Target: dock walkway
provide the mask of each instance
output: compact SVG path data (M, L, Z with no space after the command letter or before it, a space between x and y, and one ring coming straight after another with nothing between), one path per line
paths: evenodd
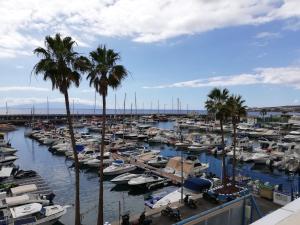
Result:
M121 159L130 163L131 164L135 165L137 167L142 169L149 170L153 173L167 179L171 182L176 185L181 184L181 177L177 176L173 175L175 174L171 174L164 172L163 172L161 168L157 168L144 163L142 160L137 159L130 157L126 157L119 155L121 154L113 153L112 156L115 159Z
M213 203L202 198L198 198L196 202L197 202L197 207L196 209L192 209L184 205L185 204L176 203L170 204L173 209L174 207L179 208L182 219L185 219L195 215L215 208L222 205L221 203ZM152 225L160 225L162 224L167 225L171 225L175 223L177 223L171 218L167 216L162 216L161 214L161 210L166 207L162 207L160 208L154 209L146 208L146 213L145 211L146 218L151 219L152 221ZM256 201L258 206L264 215L276 210L276 209L280 208L280 205L278 205L270 201L260 197L254 197ZM138 213L137 215L130 215L130 221L137 221L139 217ZM120 221L115 221L110 225L121 225ZM255 221L259 218L255 216Z

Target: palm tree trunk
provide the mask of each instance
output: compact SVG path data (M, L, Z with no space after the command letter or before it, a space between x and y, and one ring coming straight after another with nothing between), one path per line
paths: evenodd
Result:
M225 156L225 147L224 134L223 125L223 121L221 118L220 121L221 134L222 140L222 161L223 177L223 185L227 184L226 183L226 171Z
M101 153L99 169L100 182L99 189L98 209L98 218L97 225L102 225L104 224L103 211L104 204L103 203L103 180L104 180L103 167L104 148L105 135L106 119L106 96L104 95L102 96L103 104L103 112L102 131L101 149Z
M67 115L67 119L69 128L70 135L72 148L74 156L75 166L75 225L81 225L80 210L80 185L79 170L79 166L78 157L76 149L76 142L75 140L73 128L71 115L70 110L69 99L68 92L69 91L65 90L64 95L65 99L65 103Z
M235 186L235 175L236 159L236 124L237 123L233 122L233 145L234 143L233 148L233 162L232 166L233 164L232 171L232 178L233 186Z

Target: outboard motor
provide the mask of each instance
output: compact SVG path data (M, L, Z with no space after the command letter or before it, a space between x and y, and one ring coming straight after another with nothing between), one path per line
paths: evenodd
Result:
M55 195L56 194L52 193L48 195L47 194L46 199L49 200L49 201L52 206L53 203L54 197L55 199Z
M130 221L129 223L130 218L129 213L125 213L127 214L122 215L122 223L120 224L125 225L130 225Z

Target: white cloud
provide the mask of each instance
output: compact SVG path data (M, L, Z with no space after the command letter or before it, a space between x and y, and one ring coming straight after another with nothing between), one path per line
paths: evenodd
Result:
M24 66L22 65L18 65L17 64L16 69L24 69Z
M195 88L199 87L232 86L244 85L263 84L283 85L290 86L297 89L300 89L300 67L284 67L274 68L258 68L253 71L253 73L247 74L243 74L224 76L217 76L204 79L200 79L194 80L175 83L171 84L154 86L150 87L143 87L146 88L172 88L176 87Z
M255 38L260 39L270 39L279 38L281 35L279 33L271 32L262 32L257 34L256 34Z
M276 20L286 20L293 19L299 22L300 12L300 2L296 0L277 0L273 1L267 0L216 0L212 1L204 0L134 0L91 0L87 1L73 0L71 4L66 0L53 0L49 1L39 0L9 0L11 1L0 1L0 57L14 57L18 55L24 55L31 54L34 47L41 44L45 34L52 34L56 32L73 36L81 46L88 46L91 41L96 40L98 36L121 37L126 37L138 42L156 42L183 35L190 35L227 27L243 25L257 25Z
M50 91L49 89L45 88L38 87L22 86L0 86L0 92L18 91L40 91L44 92L46 91Z

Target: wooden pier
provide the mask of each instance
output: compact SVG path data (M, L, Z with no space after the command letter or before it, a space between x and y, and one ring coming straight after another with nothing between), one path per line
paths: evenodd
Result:
M181 177L179 177L169 173L163 172L161 168L157 168L144 163L143 161L135 158L129 157L125 157L120 155L116 153L113 153L112 156L115 159L121 159L130 163L131 164L135 165L137 167L142 169L149 170L153 173L159 176L163 177L167 179L174 184L177 185L181 184Z

